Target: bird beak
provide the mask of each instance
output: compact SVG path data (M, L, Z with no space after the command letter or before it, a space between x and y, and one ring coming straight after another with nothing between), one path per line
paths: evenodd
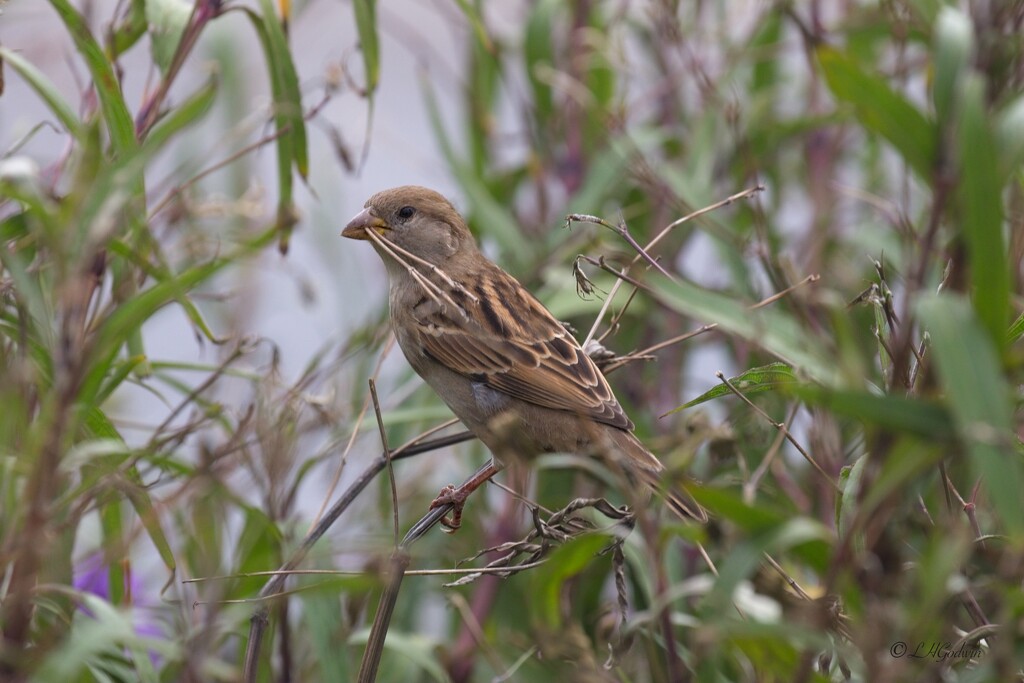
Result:
M343 237L360 240L368 240L366 230L375 229L381 236L385 231L390 230L390 226L383 220L373 214L371 208L365 208L350 221L341 233Z

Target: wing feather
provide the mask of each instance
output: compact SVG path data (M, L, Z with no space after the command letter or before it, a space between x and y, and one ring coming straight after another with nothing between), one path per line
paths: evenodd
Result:
M480 301L463 301L465 314L431 302L414 310L426 353L450 369L518 399L544 407L584 415L596 421L626 430L633 428L599 369L564 327L512 277L495 266L477 277L473 287Z

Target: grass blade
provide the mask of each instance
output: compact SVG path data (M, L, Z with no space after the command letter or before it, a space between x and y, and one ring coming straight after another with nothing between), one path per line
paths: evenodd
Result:
M18 53L0 46L0 58L16 70L29 85L44 101L49 108L71 135L77 139L84 135L84 128L82 123L71 107L45 75Z
M903 97L895 92L879 77L866 73L848 56L830 47L819 47L816 53L826 81L834 96L840 101L852 105L857 116L865 128L880 135L896 148L910 167L925 181L931 181L935 160L937 135L935 125Z
M991 497L994 509L1017 542L1024 542L1024 463L1017 449L1017 440L1013 430L1013 412L1009 398L1011 393L1002 375L997 354L990 337L964 298L948 295L931 297L921 302L918 311L931 336L939 373L958 433L966 447L974 475L982 480Z

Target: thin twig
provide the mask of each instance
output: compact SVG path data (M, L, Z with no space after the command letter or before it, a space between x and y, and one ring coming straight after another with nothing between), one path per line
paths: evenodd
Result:
M506 671L492 679L491 683L504 683L513 679L519 668L528 660L536 654L538 650L538 646L534 645L529 648L524 652L520 656Z
M202 583L216 581L234 580L242 578L255 578L262 577L310 575L315 576L367 576L368 572L361 570L300 569L274 570L245 572L205 577L199 577L183 580L182 583ZM463 575L478 573L494 573L507 572L507 568L499 567L483 567L461 568L406 570L406 576L440 576ZM526 565L516 565L522 568L534 568L543 565L548 560L542 560Z
M625 302L617 313L612 318L608 324L608 329L597 339L598 343L602 343L605 339L617 329L620 321L627 311L629 306L636 296L639 290L635 288L631 290ZM617 284L621 280L616 280Z
M286 133L290 132L290 125L286 125L244 147L220 161L213 164L182 183L172 188L168 192L155 206L148 215L148 221L152 219L170 204L175 197L204 178L263 146L273 142Z
M592 340L605 314L610 307L615 296L621 286L622 279L617 277L611 289L607 295L588 333L582 343L583 348ZM632 300L639 288L634 288L628 301ZM619 315L621 316L624 312L626 308L625 305ZM629 265L623 271L628 272ZM609 331L613 328L609 325Z
M502 490L522 502L530 508L542 511L549 515L553 514L553 512L537 502L530 499L519 492L492 478L488 483Z
M195 404L197 398L217 381L222 376L229 365L247 352L249 346L243 341L238 344L229 356L216 367L209 377L192 389L153 432L153 437L147 446L147 450L156 450L163 439L157 438L177 417L187 407Z
M767 472L776 455L780 451L781 445L784 439L784 431L778 430L776 437L761 462L752 474L749 480L745 482L742 489L744 501L749 505L754 503L754 494L760 481ZM786 423L791 423L795 416L799 406L795 405L791 411Z
M791 293L805 284L818 282L820 279L820 274L810 274L799 282L792 285L765 299L749 307L752 311L768 305L777 301Z
M807 601L813 600L810 595L786 572L778 562L767 553L763 551L762 555L765 561L783 578L793 591L803 599Z
M960 652L966 644L984 639L988 636L993 636L998 634L1000 626L992 624L983 624L970 631L954 644L951 652Z
M413 446L419 443L425 438L456 424L460 422L458 418L452 418L446 421L428 429L414 437L402 445L395 449L394 454L402 453Z
M383 651L387 630L404 576L411 559L406 551L400 546L393 554L390 564L390 579L381 596L357 677L357 683L374 683Z
M809 454L792 435L788 429L786 423L776 421L735 387L727 377L720 370L714 374L721 381L735 394L751 408L784 434L785 437L812 466L837 492L841 493L842 489L838 485Z
M693 212L671 223L660 231L633 259L622 271L625 275L645 254L650 259L649 253L671 230L693 219L764 190L764 186L758 185L735 194L723 200ZM621 279L617 279L614 284L583 343L583 347L593 338L604 316L621 285ZM623 314L636 292L634 289L618 317Z
M637 252L638 256L644 260L651 266L667 277L671 280L675 279L672 275L665 270L649 253L635 241L628 229L624 221L620 221L619 225L614 225L599 217L591 215L573 213L566 216L566 228L573 222L587 222L603 226L613 231L621 237Z
M718 323L710 323L702 326L695 330L658 343L639 351L631 353L611 361L602 370L606 375L628 363L640 359L666 347L689 339L717 328ZM749 310L754 310L775 302L786 296L805 284L817 282L821 277L813 273L799 282L749 307Z
M700 542L695 542L695 546L697 547L698 551L712 575L718 578L719 574L716 566L704 546Z
M478 651L482 652L484 656L489 662L493 670L498 671L507 669L505 664L501 659L499 654L489 642L482 626L467 601L460 593L454 591L449 594L448 599L457 612L475 644Z
M368 381L384 454L387 460L387 468L392 497L393 509L393 531L394 543L397 547L399 539L399 523L398 496L392 460L392 453L389 447L374 379L370 377Z
M978 490L977 484L972 492L972 500L967 502L960 494L946 472L944 463L940 460L940 470L944 483L943 489L947 499L947 507L951 507L950 494L956 496L974 531L976 541L984 545L984 540L975 512L975 500ZM991 623L979 604L969 586L962 591L959 596L965 609L975 622L975 626L982 627Z
M947 488L957 499L963 511L967 517L974 533L976 541L983 538L983 534L978 521L976 513L976 504L975 502L981 481L980 480L975 484L970 501L965 500L958 491L951 479L945 474L945 484ZM980 541L981 547L984 547L984 541Z
M729 205L736 201L749 197L757 193L765 190L764 185L759 184L753 187L744 190L730 196L725 199L702 208L691 213L671 223L667 226L649 243L648 248L653 246L672 229L684 223L718 209Z
M627 269L617 270L607 264L603 256L596 258L586 255L578 255L577 261L582 260L600 268L639 289L649 292L653 294L654 292L650 287L629 276ZM586 341L589 341L589 336Z
M606 375L634 360L642 358L650 355L657 351L674 344L682 342L718 328L718 323L712 323L704 325L697 329L658 343L639 351L631 353L616 359L610 363L603 369L603 373Z

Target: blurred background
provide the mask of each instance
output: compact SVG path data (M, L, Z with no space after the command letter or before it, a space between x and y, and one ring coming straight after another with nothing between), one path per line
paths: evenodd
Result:
M1021 307L1024 5L1016 2L809 2L397 1L11 0L0 15L0 227L3 243L0 393L0 677L15 680L241 680L253 600L267 578L239 575L281 567L326 509L382 450L367 383L374 377L392 449L452 417L391 346L383 266L369 245L340 239L339 232L373 192L403 184L427 185L453 199L488 254L577 331L626 359L605 366L641 437L713 515L708 526L683 526L650 506L629 535L593 509L577 513L601 531L543 542L544 566L446 588L456 577L410 576L399 594L379 681L1020 680L1024 461L1020 458ZM360 495L301 565L353 573L290 579L288 596L269 601L270 625L251 680L354 680L391 550L394 502L404 531L445 484L462 481L490 455L470 442L395 463L396 501L383 474ZM602 465L557 455L540 459L531 475L500 475L525 501L492 485L469 500L464 528L452 537L434 531L414 548L413 569L443 568L531 532L533 515L560 509L579 494L623 499ZM675 223L651 253L673 278L647 268L616 226L644 245ZM608 224L566 220L571 212L596 216ZM608 271L628 267L639 288Z

